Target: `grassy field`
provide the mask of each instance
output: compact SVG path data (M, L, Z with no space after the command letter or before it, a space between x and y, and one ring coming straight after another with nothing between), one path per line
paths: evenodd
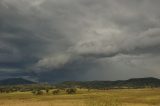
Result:
M50 93L48 94L38 95L34 95L30 92L18 92L6 94L4 93L0 94L0 106L160 106L160 89L127 89L107 90L90 90L90 91L83 89L78 89L77 94L73 94L71 95L67 94L63 91L61 91L61 93L57 95L54 95Z

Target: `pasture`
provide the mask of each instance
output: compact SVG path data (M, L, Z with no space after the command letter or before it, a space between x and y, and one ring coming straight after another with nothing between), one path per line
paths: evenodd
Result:
M87 89L78 89L76 94L66 94L65 91L61 90L59 94L53 95L50 90L48 94L44 93L43 95L33 95L32 92L22 92L4 93L0 94L0 106L160 106L160 89L156 88L154 89L125 89L105 90L92 90L88 91Z

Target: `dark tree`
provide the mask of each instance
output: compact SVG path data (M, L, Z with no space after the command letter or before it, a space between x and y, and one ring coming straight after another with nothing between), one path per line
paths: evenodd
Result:
M77 90L76 88L69 88L71 89L67 89L66 92L69 94L75 94Z
M54 94L55 95L60 93L60 90L58 89L53 91L52 90L52 94Z

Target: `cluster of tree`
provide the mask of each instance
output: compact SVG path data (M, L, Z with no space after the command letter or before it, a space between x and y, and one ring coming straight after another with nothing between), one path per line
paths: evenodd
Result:
M0 93L9 93L19 91L23 90L18 87L8 86L4 86L2 87L1 85L0 89Z
M49 94L51 91L53 95L59 94L61 91L66 92L68 94L75 94L77 90L75 89L77 88L66 88L68 89L64 88L63 89L55 88L55 86L47 84L31 84L29 85L12 85L8 86L10 85L4 86L0 86L0 93L8 93L15 92L19 91L17 92L22 92L31 91L34 95L38 95ZM56 90L53 90L54 89Z
M68 94L74 94L78 91L77 90L76 88L68 88L64 90L66 91L65 92ZM59 89L55 89L57 90L52 91L52 94L56 95L54 94L59 94L61 90Z
M49 90L50 89L56 88L54 86L46 84L32 84L30 85L12 85L8 86L10 85L4 86L0 86L0 93L5 93L18 92L16 91L22 92L31 91L46 90L47 93Z
M41 90L37 89L39 90L34 90L31 92L35 95L43 95L44 93L48 94L50 90L49 89L43 90ZM68 94L75 94L77 90L76 88L68 88L64 91ZM56 89L52 91L52 94L55 95L59 94L62 90L58 89Z

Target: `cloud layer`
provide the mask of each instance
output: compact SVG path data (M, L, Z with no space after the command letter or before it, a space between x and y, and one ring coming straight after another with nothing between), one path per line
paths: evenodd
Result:
M9 77L27 77L37 79L41 81L80 80L106 80L125 79L133 77L142 77L151 76L160 77L159 68L160 54L160 14L159 9L160 1L158 0L151 1L151 0L98 0L31 0L1 0L0 3L0 71L4 73L0 76Z

